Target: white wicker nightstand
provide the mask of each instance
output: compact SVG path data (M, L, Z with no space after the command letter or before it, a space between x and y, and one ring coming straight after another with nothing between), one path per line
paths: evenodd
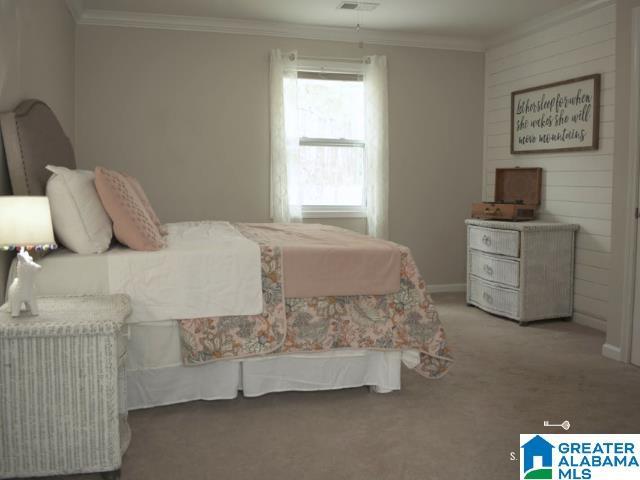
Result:
M109 471L119 470L123 454L129 444L130 432L127 422L125 362L126 350L125 321L131 310L129 299L124 295L75 297L39 297L40 316L11 318L6 305L0 308L0 478Z
M571 317L573 313L573 286L575 235L579 225L536 221L522 222L491 221L471 219L466 221L467 229L467 302L489 312L517 320L522 326L532 321L555 318Z

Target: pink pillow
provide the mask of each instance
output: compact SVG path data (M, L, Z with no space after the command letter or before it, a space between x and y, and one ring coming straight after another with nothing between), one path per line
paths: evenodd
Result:
M162 235L166 235L168 232L167 228L162 224L159 218L155 212L152 206L141 185L137 179L125 173L121 173L130 184L135 192L138 196L147 212L149 216L158 229Z
M95 185L101 201L106 211L113 222L113 228L115 236L121 243L135 250L151 251L162 249L165 245L162 236L133 188L123 175L117 172L100 167L95 168Z

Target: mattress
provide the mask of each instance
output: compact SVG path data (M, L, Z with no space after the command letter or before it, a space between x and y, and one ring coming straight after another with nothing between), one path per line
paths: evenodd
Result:
M36 290L39 295L81 295L123 293L130 295L133 311L128 323L158 322L180 318L233 315L253 315L262 312L263 306L259 246L242 236L229 222L185 222L168 225L167 247L159 251L143 252L116 246L101 254L77 254L65 249L59 249L37 260L43 268L36 277Z
M37 260L42 268L36 277L35 288L39 296L74 295L103 295L110 293L108 256L118 253L117 247L99 255L91 254L83 255L61 248ZM179 329L175 320L147 322L134 311L127 321L130 339L129 346L129 369L135 370L182 366L179 344ZM321 355L325 357L347 358L363 351L346 349L322 353L296 354L283 354L282 356L290 358L312 358ZM10 268L8 286L15 276L16 264L14 260ZM408 364L413 364L417 354L409 353L404 357Z
M78 254L61 248L38 260L42 268L36 277L35 285L38 296L73 295L104 295L110 293L108 255L117 254L119 248L112 249L102 254ZM169 320L149 322L134 310L127 321L129 332L129 369L134 370L167 367L182 365L179 337L179 329L176 320ZM348 349L323 352L323 356L347 357L354 354L349 352L362 352L362 350L353 350ZM14 260L10 268L8 286L14 277L16 264ZM413 364L417 354L409 353L404 357L408 364ZM316 357L319 353L308 354L296 354L294 358L303 357ZM283 354L283 356L293 358L292 354Z
M400 389L400 369L402 362L412 369L419 361L419 353L411 351L400 352L394 351L338 350L320 353L286 354L239 360L226 360L199 366L183 366L181 361L178 324L172 320L148 323L134 315L128 320L129 338L127 365L128 391L128 404L130 409L144 408L196 400L234 399L241 390L245 396L256 396L271 392L294 390L322 390L354 387L368 385L377 392L386 392ZM37 295L100 295L109 293L109 275L108 256L111 251L98 255L83 255L60 249L38 260L43 267L36 279ZM15 261L9 274L9 283L15 275Z
M112 292L125 293L113 287L110 275L113 270L113 258L121 256L123 252L129 250L122 247L115 247L101 254L78 254L63 248L57 250L36 261L43 267L36 276L35 285L37 294L41 296L54 295L104 295ZM170 319L153 313L148 316L150 309L146 306L142 306L132 297L133 311L128 323L155 322ZM15 275L15 261L10 270L7 285L7 289ZM252 307L251 312L256 308Z
M61 248L48 254L43 258L35 260L43 267L36 276L35 285L37 294L42 296L51 295L103 295L109 293L109 277L107 256L114 253L115 248L99 255L93 254L77 254L63 248ZM8 286L15 275L15 269L16 265L14 260L10 268Z

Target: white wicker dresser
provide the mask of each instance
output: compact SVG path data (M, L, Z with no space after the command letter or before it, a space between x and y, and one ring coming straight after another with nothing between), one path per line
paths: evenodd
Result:
M120 469L122 456L129 444L130 432L127 424L125 363L126 349L124 322L131 310L128 297L121 295L87 297L42 297L38 299L40 316L11 318L5 305L0 310L0 478L93 472L116 471Z
M571 317L573 313L573 287L575 235L580 226L573 224L541 222L537 221L519 222L490 221L470 219L465 222L467 226L467 303L489 312L519 321L521 325L538 320Z

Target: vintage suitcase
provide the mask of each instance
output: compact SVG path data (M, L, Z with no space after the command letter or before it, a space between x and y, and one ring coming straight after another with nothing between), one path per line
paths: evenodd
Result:
M537 210L541 202L542 168L502 168L496 170L496 176L494 202L490 203L486 202L472 204L472 218L490 220L523 221L536 219Z

